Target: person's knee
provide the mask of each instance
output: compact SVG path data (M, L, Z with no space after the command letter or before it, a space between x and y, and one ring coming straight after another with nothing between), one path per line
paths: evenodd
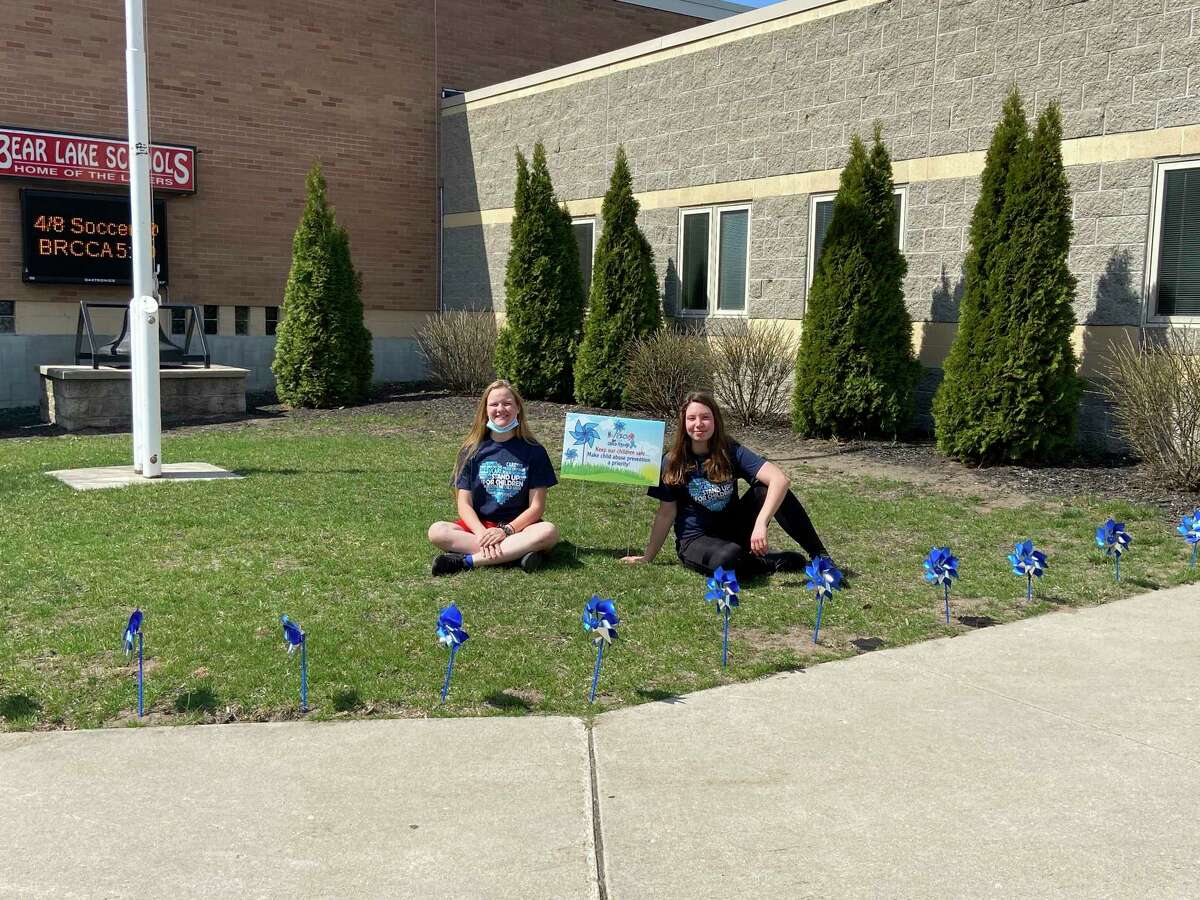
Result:
M760 482L755 481L750 488L750 493L754 495L756 498L765 499L768 492L768 486Z
M731 568L736 567L737 563L741 557L743 552L741 548L734 544L729 544L728 546L720 548L712 553L709 560L713 569L718 567L725 568Z
M540 533L538 539L539 549L548 550L554 547L560 541L560 533L558 528L554 524L547 522L540 522L539 527Z
M432 524L429 528L427 534L429 541L438 546L444 545L449 539L449 530L451 527L448 523L439 521Z

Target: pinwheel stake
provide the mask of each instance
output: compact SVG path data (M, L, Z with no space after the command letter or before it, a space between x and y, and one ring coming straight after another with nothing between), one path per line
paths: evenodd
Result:
M1110 516L1096 531L1096 542L1098 546L1105 550L1106 556L1113 556L1115 565L1115 580L1120 583L1120 562L1122 554L1126 551L1132 542L1132 538L1124 529L1124 523L1115 522Z
M824 603L827 598L832 598L834 591L841 587L843 575L830 558L826 556L820 556L815 559L806 567L805 572L808 577L807 589L815 592L818 607L813 637L813 644L818 643L819 633Z
M461 612L453 602L449 607L440 610L437 627L437 639L450 650L449 660L441 691L441 704L445 703L451 680L455 656L459 647L469 638L469 634L463 629L463 620Z
M596 594L586 604L582 619L584 630L593 634L592 638L597 648L597 653L589 697L589 704L593 703L601 670L604 647L618 637L616 627L619 623L615 603L611 600L602 599Z
M301 670L301 712L307 712L308 708L307 698L308 694L307 687L306 642L306 636L301 627L285 614L280 619L282 625L285 642L289 655L293 654L297 646L300 648Z
M946 623L950 624L950 609L949 594L952 581L958 577L958 559L953 556L949 547L933 547L923 563L925 579L930 583L943 585Z
M1034 550L1032 540L1015 543L1013 552L1009 554L1007 558L1011 565L1013 573L1027 578L1027 602L1032 602L1033 584L1034 577L1042 577L1046 568L1046 558L1044 553Z
M706 580L707 592L705 596L705 602L715 602L717 610L723 613L724 624L723 629L722 662L723 668L727 667L728 639L731 610L739 605L739 586L735 572L718 567L711 578Z
M1189 566L1196 569L1198 552L1200 552L1200 509L1196 509L1192 515L1184 515L1177 530L1187 543L1193 546Z
M124 637L124 646L127 658L131 655L135 636L137 640L138 662L137 691L137 714L140 719L144 713L144 676L143 653L143 636L141 628L143 619L143 614L140 608L136 608L129 618Z

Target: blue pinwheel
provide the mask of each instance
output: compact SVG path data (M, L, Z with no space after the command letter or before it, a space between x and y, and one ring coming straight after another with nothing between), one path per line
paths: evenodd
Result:
M1032 540L1025 540L1014 545L1014 551L1006 556L1012 567L1013 574L1027 578L1027 601L1032 602L1033 582L1034 577L1042 577L1047 566L1045 553L1035 550Z
M582 454L581 464L586 462L586 449L596 443L599 439L599 423L594 422L584 423L581 418L576 423L570 435L575 446L581 446Z
M1197 565L1197 556L1200 549L1200 507L1190 515L1184 515L1177 529L1178 533L1184 538L1185 542L1192 545L1192 553L1189 566L1194 569Z
M706 582L707 592L705 596L705 602L715 602L716 609L723 614L724 623L723 630L722 667L727 667L728 636L731 610L739 605L739 594L740 588L734 571L717 567L712 577L708 578Z
M462 614L455 604L451 603L449 607L440 610L437 627L437 639L450 650L449 660L441 692L441 703L445 703L451 680L455 656L459 647L470 637L463 627L463 619Z
M567 460L572 462L578 458L578 452L574 448L570 448L565 451L564 458Z
M1120 562L1122 554L1128 549L1133 539L1125 530L1124 523L1115 522L1110 516L1096 531L1096 542L1099 547L1105 550L1105 554L1114 558L1115 566L1115 581L1120 582Z
M301 661L301 711L307 711L308 707L307 701L308 691L306 653L306 634L299 625L284 614L279 618L283 628L283 634L288 653L291 656L299 646Z
M618 637L616 627L619 623L615 603L611 600L602 599L595 593L586 604L582 619L584 630L592 634L592 639L597 648L597 654L589 697L589 703L593 703L601 669L604 647Z
M820 625L823 612L823 606L826 599L831 599L835 591L841 587L843 579L843 574L828 556L818 556L806 567L805 572L809 579L806 586L808 590L814 591L818 606L813 638L814 645L818 642Z
M137 694L137 713L139 718L143 716L144 710L144 676L143 653L143 639L142 628L143 614L140 608L136 608L129 618L123 638L125 651L127 658L132 654L135 636L137 641L138 661Z
M925 579L932 584L941 584L944 589L945 617L948 625L950 621L950 612L949 593L951 584L958 576L958 560L952 553L950 547L933 547L923 563Z
M623 420L618 419L613 421L613 428L616 432L621 433L625 432L626 424Z

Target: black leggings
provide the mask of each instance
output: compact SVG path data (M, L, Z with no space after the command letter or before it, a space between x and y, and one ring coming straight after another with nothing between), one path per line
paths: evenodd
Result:
M751 534L767 495L767 486L756 482L747 492L732 503L732 507L722 517L723 523L719 533L694 537L678 546L678 554L685 566L710 576L718 566L735 570L742 578L775 571L778 554L768 554L765 558L754 555L750 550ZM806 511L793 492L789 489L774 517L788 535L800 545L811 558L828 554Z

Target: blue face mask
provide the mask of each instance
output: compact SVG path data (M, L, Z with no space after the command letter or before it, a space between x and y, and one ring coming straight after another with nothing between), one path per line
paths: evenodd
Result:
M496 424L489 419L488 423L488 427L494 434L506 434L511 432L519 426L519 419L514 417L507 426L500 426Z

